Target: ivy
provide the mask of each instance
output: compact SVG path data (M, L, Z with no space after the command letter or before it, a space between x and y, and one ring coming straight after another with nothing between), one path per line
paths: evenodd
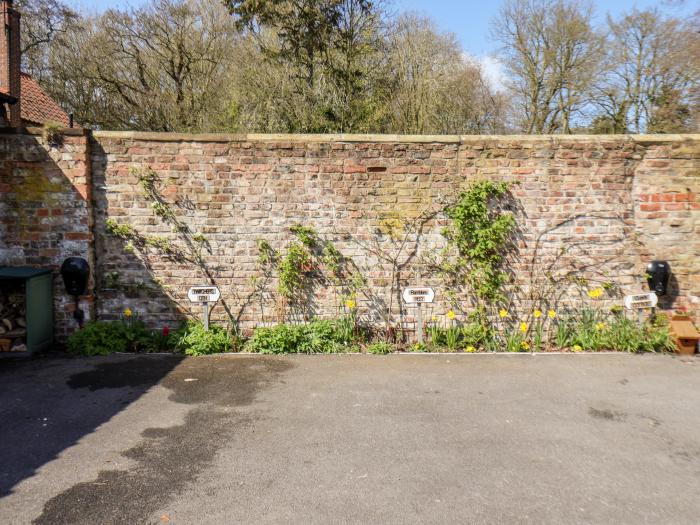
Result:
M506 198L511 187L511 183L495 183L488 181L475 182L469 189L460 193L455 203L446 207L445 212L451 223L441 231L448 243L446 251L455 250L458 256L455 260L446 260L442 265L442 271L464 281L468 285L479 300L489 303L496 303L504 300L501 287L508 281L508 274L502 270L502 265L508 249L515 226L515 220L512 214L503 212L499 203Z

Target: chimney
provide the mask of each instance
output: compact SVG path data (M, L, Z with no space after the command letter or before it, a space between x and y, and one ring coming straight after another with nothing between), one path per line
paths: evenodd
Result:
M0 36L0 90L15 98L16 102L9 104L8 124L12 127L21 127L21 103L20 99L21 79L20 13L14 9L12 0L0 0L0 10L2 17L4 31Z

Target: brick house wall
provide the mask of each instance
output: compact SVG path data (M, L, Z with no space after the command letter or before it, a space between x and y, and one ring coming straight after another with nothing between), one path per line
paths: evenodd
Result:
M74 305L72 297L67 296L58 270L66 256L84 256L95 268L92 223L92 196L88 136L81 130L65 130L61 145L49 145L37 129L31 134L18 134L10 129L0 136L0 265L41 267L54 269L54 286L56 335L60 340L75 329L73 317ZM81 298L82 306L88 319L95 317L92 281L86 296Z
M400 286L417 283L437 288L437 301L426 315L443 314L449 306L444 285L429 268L429 257L445 245L440 231L446 219L438 210L458 189L477 179L514 181L512 209L518 224L517 248L510 263L521 290L512 299L525 308L553 299L562 308L582 299L574 275L590 284L613 283L619 295L603 304L620 304L620 295L645 290L644 267L652 259L668 259L674 272L671 297L662 299L662 308L689 310L698 319L700 300L700 135L638 136L495 136L465 137L310 135L186 135L125 132L94 132L89 136L67 136L63 147L48 147L38 135L0 135L0 229L0 263L58 266L67 255L86 255L95 271L94 316L114 320L127 306L154 326L173 325L186 315L199 315L186 298L187 287L213 281L221 288L223 300L214 308L213 317L223 322L232 319L245 329L286 318L337 315L344 292L328 282L316 282L308 294L306 313L281 302L276 293L276 275L265 277L258 262L260 238L283 252L293 239L288 227L298 223L315 229L322 240L332 240L369 283L357 299L361 318L378 324L391 302L395 320L412 329L414 315L390 295L392 271L386 259L400 253ZM409 236L401 252L391 230L401 219L416 220L422 216L420 235ZM148 167L156 174L159 205L146 198L139 177ZM74 329L60 285L56 289L61 334ZM135 231L142 244L114 235L107 220ZM162 220L162 205L172 212L172 220ZM202 257L192 262L197 249ZM192 242L200 233L202 242Z

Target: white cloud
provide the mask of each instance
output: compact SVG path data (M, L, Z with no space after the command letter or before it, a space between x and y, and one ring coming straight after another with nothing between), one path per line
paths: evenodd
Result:
M496 57L488 55L476 57L476 59L481 66L486 79L494 90L499 91L505 91L505 83L506 79L503 64Z

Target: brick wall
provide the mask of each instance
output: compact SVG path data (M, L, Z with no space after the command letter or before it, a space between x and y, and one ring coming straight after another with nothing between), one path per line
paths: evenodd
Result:
M0 4L0 17L2 17L2 31L0 35L0 89L18 100L14 104L9 104L8 125L14 127L21 126L21 102L20 98L21 84L21 53L20 30L20 13L12 7L12 1L2 0Z
M38 129L31 134L18 134L8 131L0 135L0 266L30 266L54 269L55 312L57 335L61 339L76 327L72 317L74 306L72 298L66 295L58 270L65 257L74 256L86 257L94 268L92 221L91 192L88 147L88 137L80 130L66 130L61 145L52 146L46 143ZM81 298L88 319L94 315L92 283L87 296Z
M159 324L170 324L190 307L185 295L188 286L214 279L227 302L216 307L214 317L224 320L231 315L247 329L261 322L274 322L294 312L276 299L274 277L266 284L257 263L259 238L282 250L293 239L288 228L297 222L315 229L355 263L370 286L357 300L361 316L378 323L383 309L393 301L394 318L412 327L412 311L399 312L400 302L390 296L391 266L386 259L401 254L400 285L415 283L436 287L439 300L428 314L445 312L448 307L444 286L428 267L428 258L445 244L440 232L445 219L440 213L424 222L418 241L411 235L402 253L387 230L397 218L410 218L439 209L440 203L470 182L481 178L516 181L514 209L518 218L518 250L510 262L522 289L513 299L526 307L542 299L562 307L580 300L581 278L592 285L614 283L622 294L645 290L644 267L653 258L670 260L674 273L673 297L662 300L662 306L698 312L700 297L700 212L696 194L700 188L700 136L471 137L311 136L198 136L134 133L95 132L92 161L96 187L108 189L96 192L96 224L99 273L104 280L98 307L99 316L114 317L127 305ZM139 189L137 170L149 166L159 175L162 195L185 225L208 238L203 269L191 264L164 260L155 249L134 250L105 232L106 217L132 226L143 235L168 238L173 246L184 246L182 238L156 216ZM325 316L337 313L342 291L327 284L316 284L309 294L309 314Z
M427 316L447 311L447 289L429 267L429 258L445 245L440 231L446 220L437 210L459 189L478 179L516 181L511 206L518 223L517 249L509 261L521 289L512 299L526 308L543 300L562 308L581 300L580 285L615 284L620 295L645 290L644 266L651 259L670 260L674 277L671 296L662 300L661 307L700 312L700 136L467 137L186 135L95 131L90 137L68 134L62 147L49 146L38 134L0 135L0 263L57 267L69 254L87 257L95 271L95 316L116 319L127 305L154 326L172 325L188 313L198 315L185 296L188 286L215 281L224 296L213 312L215 320L235 319L244 328L296 316L337 314L343 291L317 279L308 295L306 313L278 301L275 275L266 280L258 264L258 239L283 252L293 238L288 228L297 223L316 229L323 240L331 240L369 282L357 301L362 318L378 323L391 302L394 320L413 326L412 310L400 311L400 301L390 296L392 273L388 259L399 257L399 285L419 283L437 288L437 301ZM159 199L174 215L163 221L162 210L144 197L138 176L147 167L156 172ZM62 335L75 328L59 278L56 287L58 327ZM132 227L141 243L114 236L108 232L107 220ZM421 222L421 231L404 239L397 225L400 218ZM200 233L207 241L192 241Z

